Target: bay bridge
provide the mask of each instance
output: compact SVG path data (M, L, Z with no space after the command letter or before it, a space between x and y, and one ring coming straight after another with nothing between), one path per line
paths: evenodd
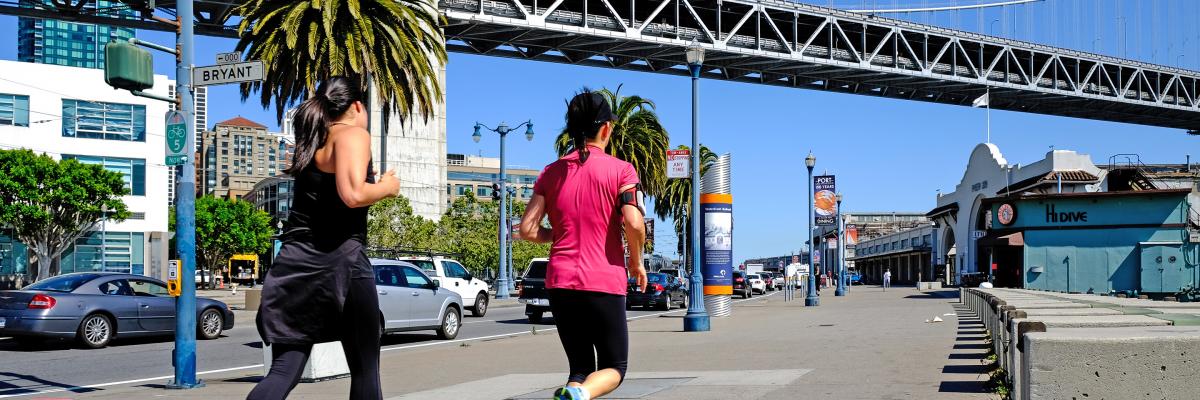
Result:
M692 44L706 49L703 78L967 106L988 92L991 107L997 109L1183 129L1193 134L1200 132L1200 72L902 20L782 0L439 0L449 51L455 52L686 76L685 49ZM76 2L0 3L0 14L69 20L174 32L174 26L151 18L118 18L85 4L91 0ZM235 26L237 0L196 0L197 34L237 38ZM161 15L174 13L173 1L151 2ZM147 8L146 1L132 0L125 2L131 8Z

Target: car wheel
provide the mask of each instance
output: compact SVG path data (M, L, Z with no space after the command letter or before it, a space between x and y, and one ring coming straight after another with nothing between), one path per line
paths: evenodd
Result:
M476 299L475 304L472 311L472 316L477 317L485 317L488 307L488 296L482 292L477 295Z
M457 335L461 326L461 320L460 315L456 308L447 308L447 310L443 316L441 324L437 331L437 334L440 339L447 340L454 339Z
M528 319L530 323L535 324L540 324L542 321L543 317L543 313L539 312L535 312L533 313L528 315Z
M202 313L199 320L198 333L200 337L205 340L210 340L217 339L221 334L223 326L223 317L220 311L216 309L209 308Z
M669 311L672 306L672 302L669 294L662 299L662 305L659 306L659 310L664 311Z
M77 331L77 338L81 344L88 348L95 349L106 347L112 339L114 331L112 321L106 316L102 314L90 314L83 319Z

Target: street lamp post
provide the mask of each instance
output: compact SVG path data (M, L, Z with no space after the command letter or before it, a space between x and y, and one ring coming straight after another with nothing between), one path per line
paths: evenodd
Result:
M500 262L496 299L506 299L510 297L509 272L505 266L508 262L507 236L511 228L508 224L508 211L506 207L506 190L505 139L507 134L526 126L526 140L532 141L534 134L532 121L527 121L521 124L511 128L503 121L494 129L477 122L474 128L473 139L477 144L482 139L481 128L500 134L500 170L498 188L501 194L499 207L500 219L498 236L499 240L499 258Z
M701 273L700 242L700 226L702 221L698 216L700 212L699 201L700 193L700 148L698 132L698 81L703 64L705 51L694 39L685 52L692 85L692 127L691 164L691 205L689 216L691 223L690 235L692 246L691 252L692 268L688 311L684 318L684 330L690 332L701 332L710 330L710 318L704 306L703 293L703 281Z
M845 244L845 237L844 222L841 207L843 196L840 192L836 194L837 212L836 234L837 246L838 268L838 286L835 292L835 296L844 296L846 293L846 268L844 248Z
M810 152L805 159L805 163L808 174L808 187L809 191L808 196L808 235L810 243L810 263L807 295L805 302L805 306L819 306L819 298L816 291L817 284L814 257L817 248L815 239L813 237L813 226L814 222L813 215L813 171L816 160L814 155Z

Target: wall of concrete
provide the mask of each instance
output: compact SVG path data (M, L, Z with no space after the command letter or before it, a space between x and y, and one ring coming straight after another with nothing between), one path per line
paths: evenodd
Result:
M447 202L446 173L447 136L445 92L428 119L415 114L402 117L393 111L388 122L385 141L381 122L382 112L379 103L372 104L372 121L371 128L373 159L377 166L384 160L382 142L386 141L386 168L395 170L401 182L401 194L409 200L415 214L431 220L438 220L445 211ZM445 89L446 77L446 65L438 65L439 83ZM470 127L462 127L463 135L468 135Z

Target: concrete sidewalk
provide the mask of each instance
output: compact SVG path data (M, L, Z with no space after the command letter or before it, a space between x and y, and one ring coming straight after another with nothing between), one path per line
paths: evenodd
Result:
M987 350L982 325L957 303L957 291L923 292L898 287L885 292L876 287L855 287L847 297L835 297L832 290L823 291L821 307L805 308L802 297L783 303L781 295L759 297L737 304L731 317L714 319L711 333L681 333L683 311L651 315L630 322L631 340L630 372L622 390L607 398L682 399L989 399L997 397L982 393L982 384L987 378L982 360ZM541 399L565 378L566 361L552 325L538 325L529 334L481 340L441 342L382 353L384 395L389 399ZM166 391L159 381L95 388L85 393L58 393L54 398L141 399L164 397L187 399L244 398L262 373L260 367L203 375L208 387L185 391ZM293 393L292 399L346 399L348 378L300 385ZM946 321L937 323L925 322L937 316Z

